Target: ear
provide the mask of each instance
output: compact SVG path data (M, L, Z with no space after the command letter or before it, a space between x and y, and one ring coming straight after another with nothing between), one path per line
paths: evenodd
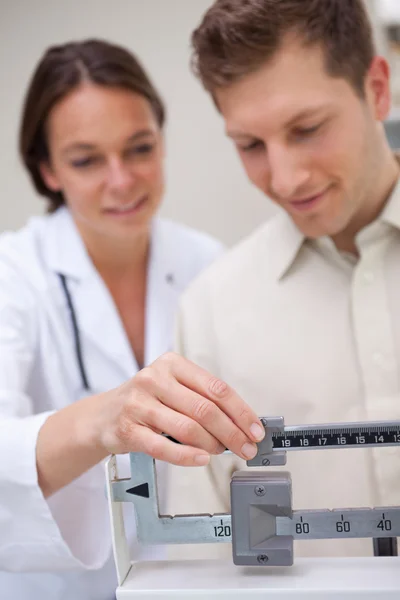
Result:
M388 117L391 107L390 78L390 68L386 58L377 55L373 60L367 74L365 84L365 91L367 100L377 121L383 121Z
M47 187L52 191L57 192L61 191L61 187L57 177L54 172L49 162L47 161L42 161L39 165L39 170L43 180Z

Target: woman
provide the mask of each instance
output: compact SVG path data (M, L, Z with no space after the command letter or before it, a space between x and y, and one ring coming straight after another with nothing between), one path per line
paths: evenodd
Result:
M48 49L37 68L26 96L20 135L21 155L37 191L48 199L49 215L32 219L23 230L0 237L0 598L97 600L112 598L116 587L104 490L104 468L101 462L108 454L138 450L179 464L206 464L211 452L218 452L232 440L231 449L236 450L247 440L254 447L255 436L243 431L249 429L241 400L232 397L230 417L214 406L215 417L207 424L203 415L194 413L200 396L214 402L223 391L207 389L205 373L174 355L156 359L171 347L174 314L180 294L190 281L221 252L221 244L205 235L155 217L164 192L164 106L138 61L126 50L101 41L85 41ZM158 434L163 430L188 445L178 447ZM145 365L152 365L131 378ZM227 431L226 440L218 431Z

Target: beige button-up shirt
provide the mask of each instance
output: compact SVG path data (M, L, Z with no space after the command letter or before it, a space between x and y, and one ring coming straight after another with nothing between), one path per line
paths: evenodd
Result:
M286 425L400 419L400 183L398 183L378 220L360 232L356 239L360 259L339 253L330 239L306 240L286 214L278 215L225 255L199 278L185 295L181 307L178 335L178 348L184 355L226 381L262 416L284 416ZM294 509L341 508L400 505L400 447L373 449L346 449L288 453L287 469L292 473ZM196 469L171 468L170 498L166 509L169 513L214 512L229 512L229 482L232 471L245 465L239 459L225 455L214 458L211 467ZM372 554L372 540L296 541L295 555L367 555ZM230 549L219 544L196 549L192 555L186 547L180 555L199 556L229 555Z

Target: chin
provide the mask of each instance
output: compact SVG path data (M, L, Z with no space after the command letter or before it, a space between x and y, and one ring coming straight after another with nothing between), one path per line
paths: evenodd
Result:
M293 218L294 223L299 231L307 238L311 239L315 239L329 235L330 235L330 228L327 227L320 224L313 224L301 222Z
M123 224L118 228L121 234L121 235L125 235L129 236L129 234L136 233L142 233L151 229L152 217L148 216L146 218L142 217L141 219L133 220L129 222Z
M293 219L296 226L307 238L314 239L327 236L330 237L337 235L344 230L347 224L338 223L338 219L316 219L303 220Z

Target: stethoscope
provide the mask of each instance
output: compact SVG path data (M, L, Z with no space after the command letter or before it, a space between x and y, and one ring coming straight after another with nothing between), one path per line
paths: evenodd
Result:
M83 389L88 392L93 392L93 388L90 386L83 358L80 332L76 315L76 313L71 294L68 287L66 278L64 274L58 273L58 276L60 280L69 311L73 334L76 358L77 363L81 379ZM174 276L172 273L168 273L165 280L172 285L174 284Z
M58 276L60 280L69 311L73 334L76 358L78 367L80 373L82 385L85 391L92 391L88 378L82 354L82 349L81 338L74 306L71 294L68 287L66 278L64 274L58 273Z

